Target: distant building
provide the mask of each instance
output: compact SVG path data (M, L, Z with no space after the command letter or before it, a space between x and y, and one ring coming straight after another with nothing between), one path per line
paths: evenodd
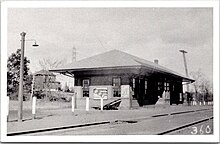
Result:
M159 99L165 103L171 104L179 104L183 103L183 82L187 82L190 83L195 81L191 79L166 68L158 64L158 60L151 62L129 54L118 50L113 50L78 61L74 62L66 67L50 70L51 72L55 72L74 77L75 79L75 92L77 99L77 104L85 101L85 97L90 97L91 102L91 106L100 104L99 100L101 96L105 98L105 103L112 101L119 98L122 100L121 107L133 107L138 106L151 105L156 104Z
M60 82L61 86L61 89L64 90L65 90L65 89L67 85L69 89L72 90L74 86L73 85L73 78L63 75L59 74L56 75L56 80Z
M41 70L35 73L34 74L34 85L35 91L42 91L46 90L53 91L59 91L57 90L61 89L61 85L60 82L56 81L56 75L55 75L52 73L46 70Z

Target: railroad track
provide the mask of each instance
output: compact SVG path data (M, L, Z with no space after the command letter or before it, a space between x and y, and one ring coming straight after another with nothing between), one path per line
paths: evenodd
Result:
M24 131L8 133L7 136L14 136L30 134L37 134L47 132L54 132L58 131L67 130L78 128L82 128L96 126L101 125L99 126L114 123L125 123L123 122L130 123L135 123L139 121L140 120L153 119L161 117L165 117L173 115L180 115L184 114L200 112L204 111L213 110L206 108L208 109L193 110L187 111L183 111L170 113L166 113L158 114L150 116L145 117L141 117L133 119L118 120L110 121L104 121L89 123L85 124L73 125L59 127L55 127L49 128L32 130L28 131ZM180 130L193 125L207 121L211 119L213 119L213 117L208 117L210 118L207 118L184 125L171 129L168 130L163 132L158 133L157 135L161 135L168 134L175 131Z
M208 117L210 118L207 118L196 121L189 123L186 124L175 128L169 129L169 130L158 133L157 135L163 135L178 131L179 131L192 126L198 124L208 121L214 118L212 117Z

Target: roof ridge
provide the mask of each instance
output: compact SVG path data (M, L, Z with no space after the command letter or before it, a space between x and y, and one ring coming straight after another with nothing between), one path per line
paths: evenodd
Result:
M82 59L78 61L72 62L68 64L67 65L67 66L72 65L75 63L83 62L84 61L88 59L91 59L102 62L107 62L105 63L112 64L110 62L105 60L96 58L96 56L101 56L111 52L115 52L113 51L118 52L129 55L129 56L133 56L123 51L117 49L113 49L111 50L101 53L95 55Z
M117 49L114 49L101 53L85 58L75 62L73 62L67 65L62 68L57 68L53 70L66 69L73 69L92 68L111 67L115 67L122 66L120 67L133 66L143 66L148 68L152 68L156 70L180 76L184 78L189 78L170 69L155 63L151 61L145 59Z

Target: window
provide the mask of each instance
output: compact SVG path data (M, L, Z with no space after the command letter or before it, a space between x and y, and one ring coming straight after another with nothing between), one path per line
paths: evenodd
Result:
M133 78L132 81L132 86L134 92L135 86L135 78Z
M166 88L168 92L169 90L169 83L167 83L167 87Z
M162 90L163 86L163 83L162 82L158 82L158 91Z
M88 89L84 89L83 92L83 97L89 97L89 89L87 90Z
M170 83L166 82L164 84L165 91L169 91L169 84Z
M83 87L83 97L89 97L89 79L84 79L82 83Z
M120 85L121 87L121 82L120 78L113 78L113 97L121 97L121 92Z
M84 79L83 82L83 88L88 88L89 86L89 79Z
M113 78L113 86L120 86L121 85L120 80L120 78Z
M113 97L121 97L121 92L120 88L113 88Z
M145 80L145 94L147 94L147 80Z

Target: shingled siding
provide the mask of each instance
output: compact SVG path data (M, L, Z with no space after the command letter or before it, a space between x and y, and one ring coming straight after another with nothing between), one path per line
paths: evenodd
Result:
M112 77L110 76L94 76L96 77L91 77L90 80L90 84L91 86L100 85L112 85Z
M90 83L90 86L107 85L112 85L113 81L113 77L114 78L116 77L121 79L121 85L129 85L129 77L127 76L95 76L93 77L85 77L77 78L75 83L77 87L78 86L82 86L82 83L83 79L89 79Z

